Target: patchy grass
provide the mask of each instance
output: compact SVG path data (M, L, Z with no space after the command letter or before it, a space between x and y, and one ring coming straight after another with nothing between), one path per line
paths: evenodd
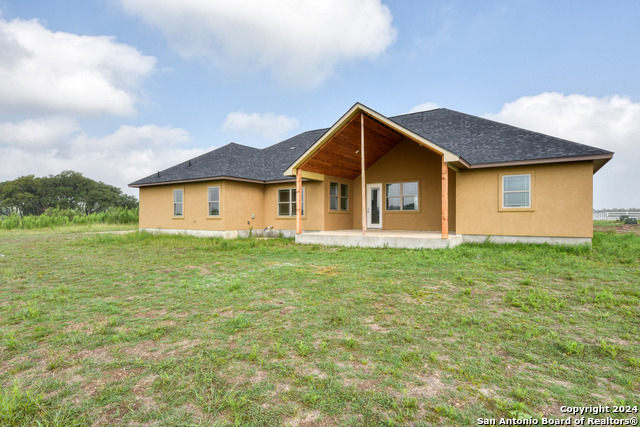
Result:
M0 323L0 425L39 425L376 426L473 425L476 418L561 416L560 405L639 405L640 379L640 237L632 234L595 233L593 248L525 245L463 245L453 250L429 251L298 246L285 239L231 241L140 233L118 234L103 232L124 229L101 228L0 232Z

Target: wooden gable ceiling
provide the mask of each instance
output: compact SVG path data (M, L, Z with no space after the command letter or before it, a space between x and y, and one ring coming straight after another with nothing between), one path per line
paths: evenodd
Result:
M352 180L361 175L361 158L360 154L361 142L361 115L357 114L303 163L300 167L301 170ZM365 169L367 169L398 144L405 137L394 130L368 115L364 114Z

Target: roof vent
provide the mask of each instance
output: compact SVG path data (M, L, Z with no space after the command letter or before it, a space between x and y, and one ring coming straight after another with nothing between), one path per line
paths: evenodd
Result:
M292 150L293 150L296 148L294 147L289 148Z
M160 173L158 170L157 176L160 177Z

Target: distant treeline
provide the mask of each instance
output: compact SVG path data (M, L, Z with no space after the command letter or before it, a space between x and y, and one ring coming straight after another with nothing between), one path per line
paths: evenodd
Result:
M85 177L80 173L72 171L64 171L58 175L38 178L33 175L23 176L13 180L0 183L0 216L16 215L20 217L33 216L39 216L52 209L67 211L89 215L108 211L113 208L137 209L138 203L137 198L122 193L119 188Z

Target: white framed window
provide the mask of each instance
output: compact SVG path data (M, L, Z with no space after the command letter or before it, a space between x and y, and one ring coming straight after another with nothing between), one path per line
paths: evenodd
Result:
M183 215L183 191L182 189L178 189L173 191L173 196L174 216L176 217L182 217Z
M287 189L278 189L278 216L296 216L296 188L291 188ZM301 190L301 215L304 216L305 202L304 191L304 187Z
M521 174L517 175L502 175L502 208L531 208L531 174Z
M349 185L335 182L330 182L330 192L329 209L332 211L348 211L349 201L348 203L349 192L348 186Z
M417 211L419 207L418 186L418 182L406 182L404 183L398 183L386 184L386 190L385 194L386 200L386 211Z
M216 186L217 187L208 187L208 216L220 216L220 187Z

